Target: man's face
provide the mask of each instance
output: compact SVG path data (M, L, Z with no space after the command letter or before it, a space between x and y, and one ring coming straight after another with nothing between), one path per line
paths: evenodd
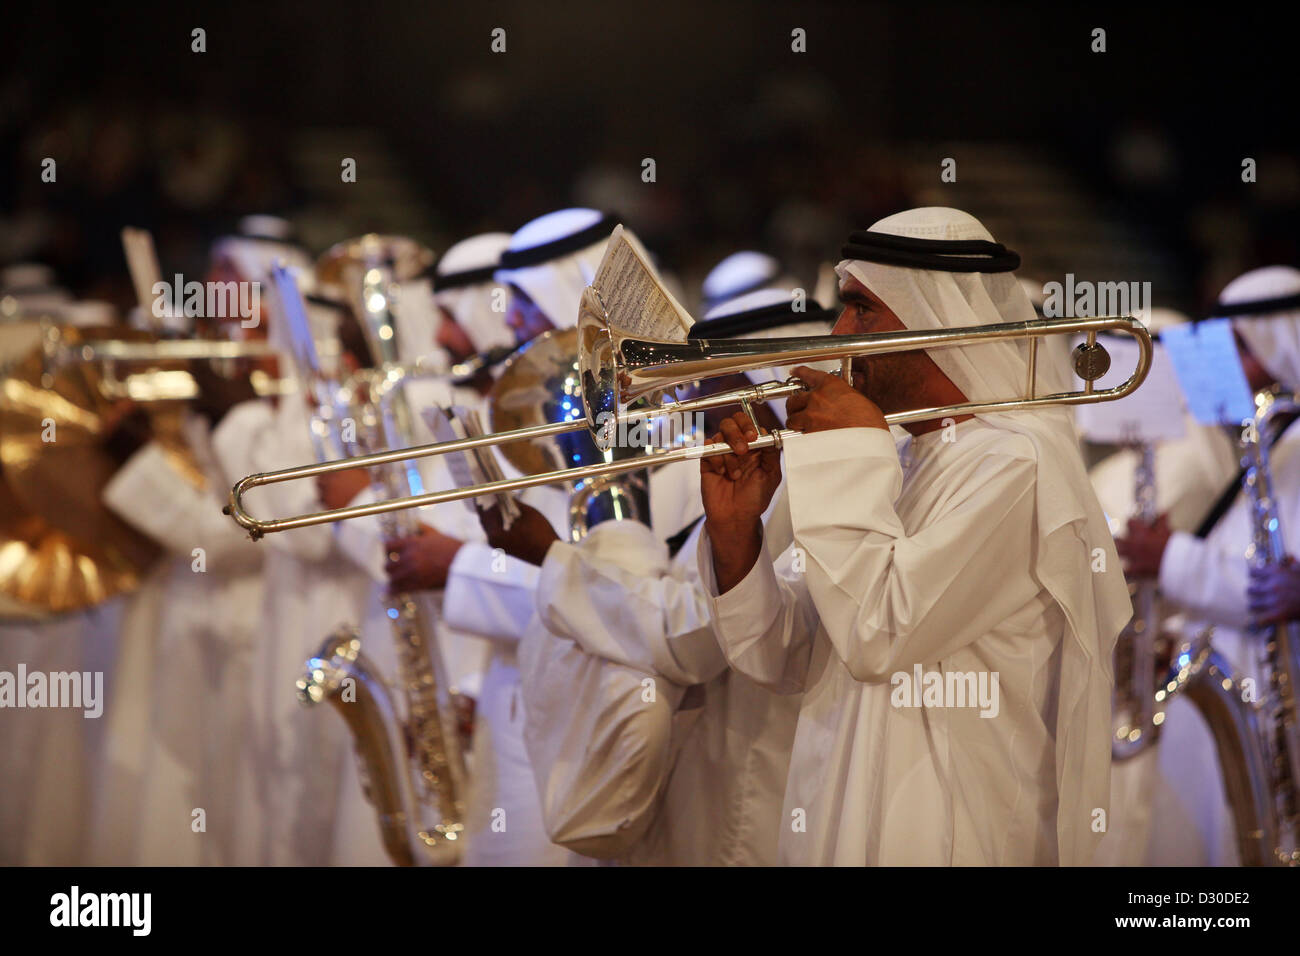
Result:
M444 349L452 358L456 362L462 362L474 355L475 351L473 344L464 330L456 321L448 309L439 306L440 319L435 337L436 343Z
M853 387L871 400L886 414L905 410L915 406L917 393L933 368L933 363L922 350L908 352L884 353L871 356L859 356L852 359ZM858 281L850 277L841 284L840 295L844 307L831 333L837 335L859 335L907 330L905 326L883 301Z
M555 328L553 322L523 290L512 284L510 288L511 292L511 303L506 315L506 323L514 332L517 345L522 345L542 334Z
M1274 384L1274 377L1264 367L1257 357L1253 354L1240 334L1234 330L1234 336L1245 374L1251 389L1256 392L1269 388Z

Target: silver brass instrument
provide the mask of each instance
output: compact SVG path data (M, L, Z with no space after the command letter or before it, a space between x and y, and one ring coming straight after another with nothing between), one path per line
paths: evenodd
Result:
M245 509L242 496L259 485L301 479L353 467L366 467L480 448L546 439L588 427L598 446L610 443L620 425L671 414L686 415L724 405L748 405L795 394L806 387L796 379L738 389L695 399L629 410L623 406L635 399L688 382L764 367L838 359L846 366L851 357L889 352L961 346L1017 337L1030 340L1025 394L1001 400L916 409L884 416L891 425L968 414L1013 411L1114 400L1132 393L1146 377L1151 361L1151 337L1141 322L1129 316L1039 320L946 330L890 332L858 336L813 336L756 340L676 341L633 337L612 325L594 289L586 288L578 323L580 384L585 417L480 436L247 476L234 485L226 512L255 539L272 532L543 485L615 476L654 465L730 453L730 446L721 442L678 448L624 460L587 464L462 488L278 519L257 519ZM1085 384L1081 390L1045 395L1036 393L1037 339L1057 334L1085 334L1086 340L1074 352L1075 369ZM1139 343L1138 366L1124 383L1109 389L1096 390L1093 383L1109 369L1109 357L1096 335L1107 330L1130 335ZM763 434L749 445L751 449L780 448L789 429Z
M1262 835L1269 856L1264 862L1283 865L1300 865L1300 724L1297 713L1295 683L1300 680L1300 622L1292 621L1252 631L1252 636L1259 642L1262 662L1268 673L1268 685L1257 705L1264 725L1264 750L1269 756L1266 781L1271 798ZM1279 414L1295 414L1300 408L1295 398L1263 392L1256 396L1256 415L1243 431L1245 486L1250 496L1254 534L1246 559L1255 567L1281 563L1287 554L1274 493L1270 463L1270 448L1276 437L1273 427Z
M1300 863L1297 848L1296 781L1298 733L1292 687L1300 675L1300 628L1294 622L1262 635L1270 685L1262 701L1249 700L1231 665L1212 648L1213 627L1206 627L1174 651L1169 671L1153 692L1143 696L1146 678L1157 666L1140 661L1139 641L1149 633L1151 648L1160 637L1154 624L1134 633L1131 655L1123 672L1117 666L1116 735L1112 742L1113 759L1124 761L1155 743L1168 705L1175 696L1184 693L1201 714L1212 734L1228 805L1233 818L1238 857L1242 865L1256 866ZM1256 564L1279 560L1285 552L1272 491L1268 460L1271 424L1275 414L1300 409L1291 399L1276 399L1267 392L1256 397L1257 414L1242 432L1244 481L1251 498L1254 539L1246 557ZM1134 620L1154 621L1154 586L1151 582L1152 603L1140 602ZM1149 521L1154 509L1139 494L1139 512Z
M425 607L411 594L391 595L387 610L396 643L399 677L405 698L405 724L401 722L384 686L362 654L354 632L343 631L329 637L298 684L300 699L308 703L330 700L345 714L368 780L367 793L377 809L388 855L400 866L420 862L451 866L461 860L466 771L445 669ZM396 332L392 321L390 285L394 280L394 253L377 237L364 237L350 245L355 258L350 261L334 250L323 261L354 282L355 304L378 368L371 377L334 390L327 409L319 409L313 427L317 434L349 416L356 422L356 444L368 450L392 446L399 435L409 435L409 409L395 388L385 389L396 357ZM383 497L412 493L411 475L399 463L391 462L371 472ZM413 534L418 526L413 515L388 512L380 521L385 540ZM282 274L274 276L287 309L303 308ZM355 678L356 701L342 699L343 677ZM329 383L314 373L315 392L330 395Z
M1134 600L1134 616L1117 640L1115 650L1112 755L1117 762L1130 759L1154 743L1163 722L1168 693L1162 693L1157 701L1159 675L1156 654L1156 644L1160 636L1156 583L1150 579L1130 582L1130 592ZM1157 517L1155 474L1155 448L1151 442L1143 442L1139 448L1140 458L1135 473L1135 516L1150 525Z
M576 421L581 415L580 370L577 355L578 330L551 330L527 343L508 360L488 398L492 429L497 433L556 422ZM568 517L570 539L579 542L595 524L608 520L634 520L650 524L648 481L643 471L637 471L614 476L597 476L574 481L570 490ZM572 465L588 465L639 458L644 463L643 446L624 444L600 450L586 429L580 428L527 443L519 442L503 445L502 454L521 474L530 475L562 470Z
M363 784L367 797L376 810L385 851L397 866L416 866L414 823L407 810L418 805L408 764L408 745L402 733L403 724L386 683L361 651L360 636L354 627L344 626L328 637L315 656L307 661L304 674L296 683L299 700L309 705L328 701L338 710L350 729L361 764Z

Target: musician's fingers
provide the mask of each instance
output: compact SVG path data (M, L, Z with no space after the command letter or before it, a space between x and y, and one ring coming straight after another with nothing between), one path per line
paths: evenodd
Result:
M793 369L791 374L812 388L816 388L824 383L830 378L839 381L838 377L826 372L804 366L798 366Z
M748 442L738 423L733 418L723 419L721 426L722 439L728 443L736 455L745 455L748 451Z
M802 411L806 408L810 400L810 394L807 392L799 392L789 397L786 404L787 424L790 416Z
M729 456L714 455L701 458L701 466L702 472L723 476L727 475L727 470L725 464L722 459ZM724 441L719 433L710 438L710 444L714 444Z
M758 437L759 432L749 415L742 411L738 411L731 416L731 420L735 422L747 443Z

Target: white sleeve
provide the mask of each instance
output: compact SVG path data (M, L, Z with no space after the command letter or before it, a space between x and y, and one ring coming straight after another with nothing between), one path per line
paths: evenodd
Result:
M1165 597L1176 603L1193 615L1215 624L1236 628L1243 627L1247 617L1246 590L1248 582L1248 567L1243 552L1229 550L1217 544L1183 532L1176 532L1170 537L1161 560L1158 585Z
M335 540L341 553L375 582L387 585L386 555L378 517L373 515L339 521L334 528ZM374 503L377 499L372 486L366 486L348 503L349 507Z
M842 662L856 680L872 683L887 681L894 671L941 659L981 637L1033 599L1040 589L1031 574L1005 573L1029 567L1035 509L1035 462L1019 455L991 453L981 457L968 479L952 487L921 530L909 535L894 507L902 487L902 473L893 439L884 429L852 428L795 436L784 445L795 544L805 552L807 587L823 627ZM989 586L1001 574L1001 587Z
M766 539L770 530L765 527L763 547L746 577L725 594L718 596L707 529L700 535L697 560L702 586L708 596L715 634L729 665L758 684L780 694L800 693L804 688L814 638L818 629L817 613L802 577L793 571L794 549L787 549L774 564ZM778 566L785 572L778 575Z
M261 558L245 532L222 512L222 503L211 491L198 489L172 466L168 455L160 445L151 441L130 457L116 473L103 492L104 503L122 518L174 554L192 554L195 548L203 548L205 564L211 571Z
M286 434L275 411L267 400L259 399L238 404L224 416L212 433L212 448L218 465L230 484L249 474L269 472L310 463L311 455L305 409L300 441ZM313 480L305 479L264 485L249 492L248 501L250 510L258 514L287 517L314 512L321 508ZM266 545L284 550L304 561L319 562L327 558L332 548L332 536L328 525L318 525L281 532L268 536Z
M537 567L496 551L485 543L470 541L460 546L449 571L443 602L443 620L451 627L483 637L500 641L517 642L535 612L535 592L540 571Z
M709 682L727 666L713 633L709 600L699 583L684 573L678 576L665 546L648 526L632 521L609 521L597 526L580 545L559 542L551 546L541 569L537 592L537 610L549 631L572 640L591 654L687 685Z

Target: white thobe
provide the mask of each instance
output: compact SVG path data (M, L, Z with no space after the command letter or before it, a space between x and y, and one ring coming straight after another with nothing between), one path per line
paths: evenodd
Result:
M475 513L463 502L452 502L418 511L418 519L464 542L452 563L444 590L418 594L437 624L439 643L454 689L477 699L466 809L465 863L469 865L562 865L575 859L573 854L551 844L541 826L536 791L522 741L523 716L518 697L518 671L514 649L532 614L537 568L489 548ZM390 624L384 614L387 583L382 536L377 518L343 521L337 528L343 550L374 577L375 584L362 632L368 653L384 675L397 673ZM432 404L482 405L477 395L458 390L453 396L438 382L409 382L406 397L415 411ZM553 487L527 491L521 498L541 510L562 534L567 526L567 494ZM418 461L425 488L435 490L456 486L445 464L436 458L425 458ZM434 441L417 413L415 441ZM374 493L367 489L352 504L372 501ZM389 679L400 706L400 687Z
M264 551L264 630L255 646L246 746L252 770L241 782L245 789L240 801L241 861L261 865L323 865L331 862L340 789L344 781L344 762L351 759L351 744L345 724L326 708L305 708L296 699L295 683L328 634L342 624L358 622L370 588L370 580L338 552L329 526L312 526L269 535L257 544ZM299 396L286 396L275 407L267 400L248 401L230 410L213 433L213 446L228 485L245 475L305 464L313 455L308 426L308 413ZM255 512L284 516L309 512L319 507L314 482L302 480L264 486L249 503Z
M474 771L468 810L467 864L473 865L572 865L590 862L552 843L546 834L533 773L524 742L525 713L520 688L518 645L534 615L538 567L492 550L480 532L466 538L451 566L443 600L443 619L452 627L482 636L491 642L491 659L478 699L473 743ZM559 535L568 534L568 493L560 488L544 486L526 490L519 499L541 511ZM506 476L518 475L504 460L501 465Z
M1258 688L1267 688L1267 672L1256 659L1261 647L1243 632L1247 616L1246 589L1249 578L1246 551L1253 539L1252 505L1244 490L1204 540L1180 531L1171 536L1161 562L1159 585L1164 597L1181 608L1188 619L1185 632L1189 637L1208 624L1216 625L1212 643L1234 669L1236 677L1253 677ZM1160 770L1167 787L1158 795L1149 862L1155 864L1235 865L1238 861L1233 821L1224 796L1221 771L1208 727L1190 700L1176 697L1170 704L1160 738ZM1300 548L1300 425L1293 425L1273 446L1271 459L1275 496L1282 532L1291 554Z
M712 602L718 639L732 666L774 691L803 693L781 824L779 857L783 864L960 865L1052 864L1057 863L1055 733L1064 615L1033 575L1036 461L1028 439L974 419L905 442L901 456L888 432L878 429L845 429L792 437L784 447L789 512L777 507L764 530L767 546L743 581ZM894 707L891 677L910 682L916 666L930 672L999 675L998 714L983 718L980 707ZM702 577L711 595L717 594L707 533L698 548Z
M1155 452L1156 511L1167 515L1171 529L1186 532L1195 529L1227 483L1237 476L1238 461L1231 442L1221 430L1200 425L1188 416L1184 438L1158 443ZM1152 831L1172 837L1180 848L1186 843L1186 826L1169 827L1168 822L1180 814L1169 805L1179 797L1161 773L1154 748L1112 766L1110 808L1107 831L1094 858L1094 865L1141 865L1147 860ZM1090 469L1089 476L1114 532L1121 533L1127 518L1135 512L1135 482L1140 453L1127 448L1109 456ZM1172 863L1184 859L1181 855L1169 856L1166 849L1154 851ZM1155 747L1170 734L1167 720ZM1177 610L1161 602L1162 614Z
M87 863L95 802L103 787L102 765L107 722L103 714L89 718L81 708L38 708L0 711L0 821L0 865L71 866ZM29 673L76 672L102 675L100 706L105 708L112 685L122 614L130 599L124 595L78 612L37 620L0 619L0 669L14 674L21 662Z
M562 781L574 804L597 792L611 795L602 804L584 804L583 819L564 805L550 807L557 820L573 820L575 831L613 834L628 822L629 810L650 806L654 815L637 843L620 857L622 862L645 865L770 865L776 862L776 841L799 697L774 694L728 668L713 633L709 604L696 573L695 548L701 521L673 559L655 532L636 521L610 521L597 526L581 544L557 543L548 551L538 588L538 616L524 641L525 697L554 695L559 691L530 681L529 657L547 655L563 661L566 642L633 675L633 688L649 676L672 711L671 721L641 719L647 703L641 694L624 695L622 702L577 700L597 708L590 737L564 741L570 748L557 747L556 729L542 720L529 725L530 752L552 750L550 761L577 778ZM700 510L697 463L688 462L659 469L653 488L683 487L689 515ZM632 754L617 788L606 784L610 769L590 761L588 749L595 739L616 754ZM539 789L552 783L539 774Z
M108 726L106 784L92 842L91 862L112 864L179 865L239 863L238 810L241 777L250 771L245 744L254 648L262 632L262 551L222 512L224 479L213 460L206 424L190 418L186 435L208 478L206 489L199 490L175 470L166 452L153 443L145 446L122 466L104 492L105 503L162 545L168 553L154 568L126 612L106 715Z

